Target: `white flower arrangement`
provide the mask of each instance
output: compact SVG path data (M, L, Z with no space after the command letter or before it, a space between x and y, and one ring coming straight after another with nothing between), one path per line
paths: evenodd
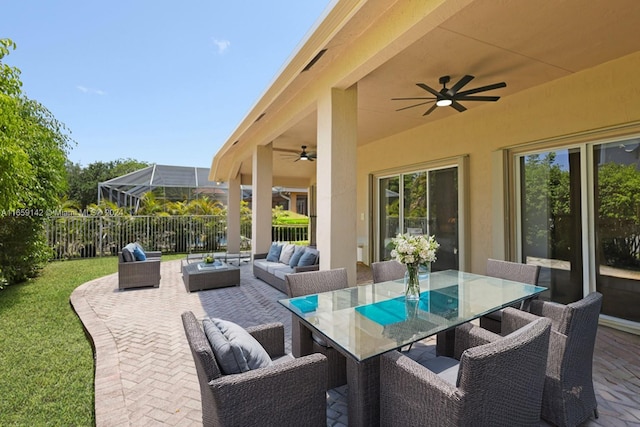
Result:
M391 256L400 263L407 264L423 264L436 261L436 251L440 246L434 236L415 235L403 234L398 234L392 241L394 248L391 252Z

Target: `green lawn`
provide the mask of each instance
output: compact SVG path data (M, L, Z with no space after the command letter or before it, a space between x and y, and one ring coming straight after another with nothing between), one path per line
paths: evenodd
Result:
M0 426L33 426L38 425L91 426L95 424L94 413L94 363L92 349L81 324L69 302L72 291L83 283L105 275L117 272L117 257L54 262L46 266L40 277L23 284L10 286L0 292ZM163 261L183 257L184 255L163 256Z

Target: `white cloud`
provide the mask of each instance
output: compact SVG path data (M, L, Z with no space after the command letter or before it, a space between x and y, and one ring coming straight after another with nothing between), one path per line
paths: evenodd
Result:
M218 52L219 54L223 54L229 47L231 43L227 40L223 40L213 39L213 43L217 46Z
M82 93L100 95L98 96L106 95L106 92L102 90L98 89L90 88L80 85L79 85L75 87Z

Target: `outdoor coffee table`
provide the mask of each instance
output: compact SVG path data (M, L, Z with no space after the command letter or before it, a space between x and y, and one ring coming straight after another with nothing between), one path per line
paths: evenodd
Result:
M428 278L420 278L421 292L419 301L405 301L403 280L384 282L347 288L334 291L281 300L278 301L297 316L311 330L325 337L332 346L347 357L347 369L349 426L375 426L379 424L379 355L434 335L438 335L438 346L442 346L441 339L448 338L446 332L464 323L539 294L547 288L480 275L451 270L430 273Z
M183 279L187 292L233 286L240 284L240 271L239 267L229 265L219 260L214 263L208 264L201 262L188 264L184 264L182 268Z

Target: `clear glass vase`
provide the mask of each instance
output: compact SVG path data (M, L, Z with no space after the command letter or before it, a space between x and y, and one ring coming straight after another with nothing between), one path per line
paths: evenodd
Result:
M419 272L420 268L418 262L413 264L406 264L407 270L405 274L405 296L407 300L420 300L420 287Z

